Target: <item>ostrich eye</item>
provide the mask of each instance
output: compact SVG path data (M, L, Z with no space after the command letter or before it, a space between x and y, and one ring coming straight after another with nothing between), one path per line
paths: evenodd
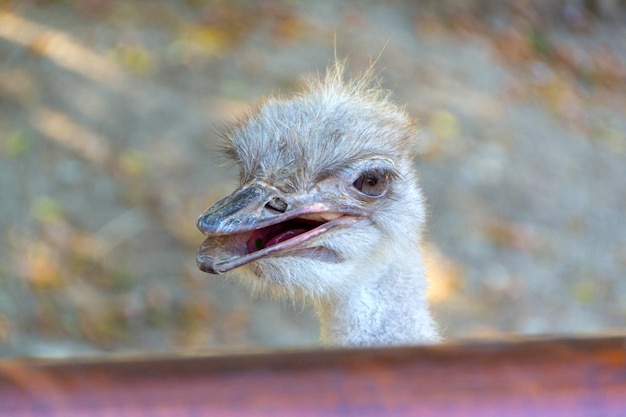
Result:
M366 171L357 178L353 184L355 188L364 194L373 197L378 197L382 196L385 192L387 188L387 176L383 174L373 171Z

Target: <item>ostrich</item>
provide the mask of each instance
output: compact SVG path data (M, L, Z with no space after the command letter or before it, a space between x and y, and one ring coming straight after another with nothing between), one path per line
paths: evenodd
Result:
M416 137L414 125L404 110L391 103L386 92L378 87L370 71L344 83L344 65L336 64L329 68L325 79L310 79L304 92L290 98L271 98L264 101L255 112L233 124L223 132L226 152L240 167L240 188L208 209L198 218L197 226L207 237L199 249L197 261L201 271L217 274L236 269L243 280L251 285L253 291L312 302L319 317L322 343L333 346L373 346L430 343L440 340L426 300L426 280L420 246L425 214L425 205L413 164Z

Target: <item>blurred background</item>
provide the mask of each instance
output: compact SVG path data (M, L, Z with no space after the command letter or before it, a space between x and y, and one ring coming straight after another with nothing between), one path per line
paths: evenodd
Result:
M195 266L196 249L203 239L194 222L204 209L235 188L236 171L217 156L219 125L243 113L267 94L293 92L302 87L302 75L322 74L335 55L348 58L350 71L359 72L380 55L376 68L386 89L419 121L421 156L416 163L431 207L426 246L433 311L447 339L526 334L586 334L626 329L626 2L618 0L504 1L330 1L268 0L108 1L104 0L0 1L0 356L64 356L130 352L163 352L309 346L318 344L317 321L308 307L251 298L231 280L201 273Z

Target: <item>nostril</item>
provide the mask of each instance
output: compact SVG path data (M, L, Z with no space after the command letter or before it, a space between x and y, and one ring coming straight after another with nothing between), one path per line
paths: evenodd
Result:
M265 206L266 208L272 210L282 213L286 212L288 205L283 199L277 197L273 197Z

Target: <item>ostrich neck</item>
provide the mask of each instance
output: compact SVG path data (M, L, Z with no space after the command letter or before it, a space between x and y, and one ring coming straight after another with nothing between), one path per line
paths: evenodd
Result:
M320 320L322 341L327 345L356 346L401 345L432 343L439 340L435 323L430 313L426 298L427 285L421 255L416 253L409 261L405 258L392 260L384 265L378 265L374 268L369 268L345 294L336 295L318 302L317 309Z

